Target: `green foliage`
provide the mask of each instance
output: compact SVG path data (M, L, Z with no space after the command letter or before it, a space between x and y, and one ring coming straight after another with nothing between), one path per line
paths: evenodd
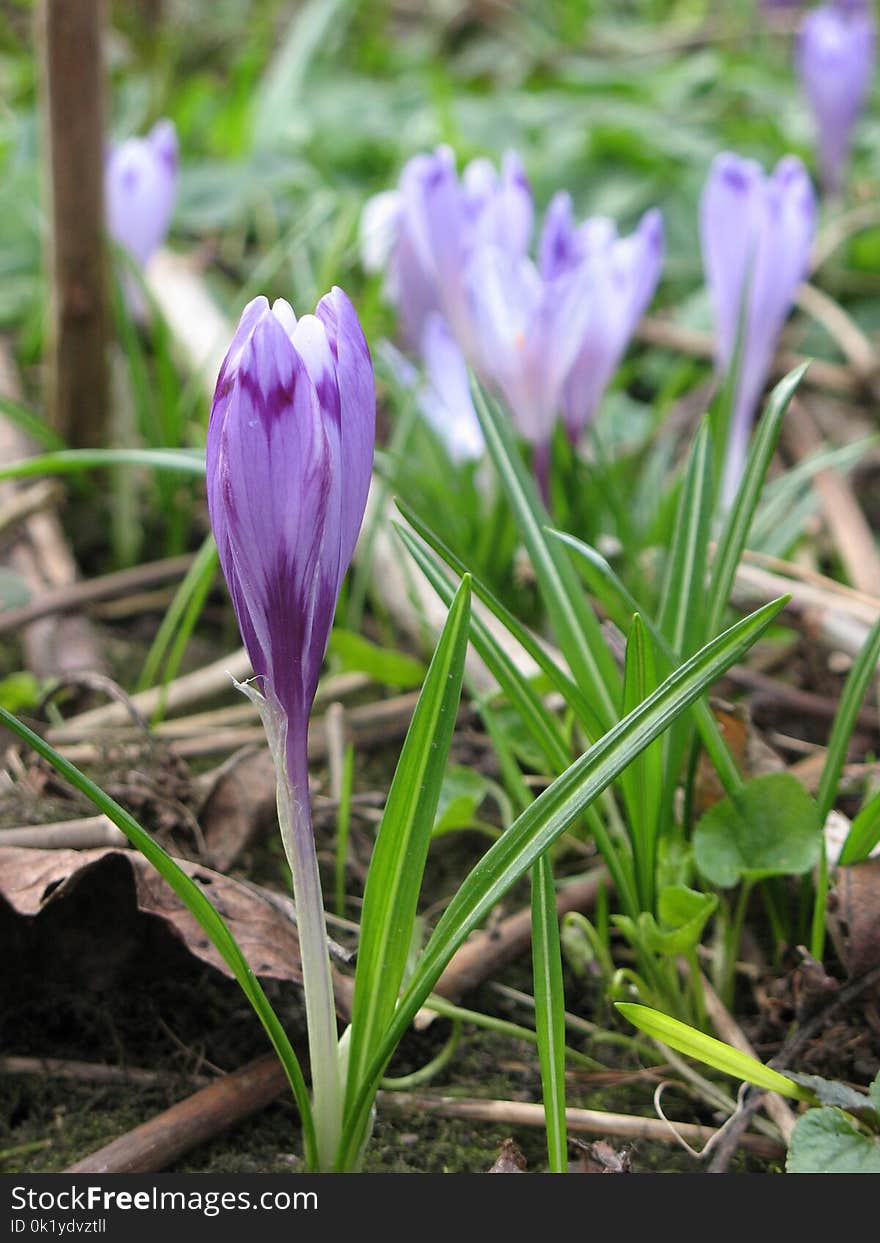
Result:
M701 818L694 831L694 856L698 868L706 879L722 888L729 888L744 880L753 881L776 875L800 875L814 865L820 852L819 822L816 805L796 778L786 773L773 773L750 780L739 791L714 804Z

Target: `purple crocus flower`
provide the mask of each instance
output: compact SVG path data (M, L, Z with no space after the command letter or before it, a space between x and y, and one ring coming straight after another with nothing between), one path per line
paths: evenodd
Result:
M539 248L541 274L548 280L579 268L587 275L589 288L588 313L580 349L566 379L562 396L562 412L570 440L576 444L587 424L593 419L602 397L623 356L633 332L653 295L661 273L664 246L662 218L657 210L646 212L633 235L619 238L615 224L606 218L593 218L575 226L570 195L562 191L555 196L547 210Z
M279 826L293 877L309 1038L316 1136L322 1168L332 1165L341 1132L342 1087L322 896L310 816L307 763L308 722L342 581L352 557L366 503L373 457L375 394L371 357L357 316L347 296L336 287L319 303L315 314L297 319L288 303L257 298L246 307L219 374L209 424L206 459L209 513L222 567L258 688L243 687L260 709L277 772Z
M841 0L836 4L822 5L806 15L800 24L796 48L796 66L813 113L817 134L819 164L823 186L830 193L837 193L841 188L847 163L852 131L870 88L875 64L876 27L870 7L864 0Z
M516 256L498 246L486 245L477 250L468 268L470 302L474 328L473 343L477 352L476 369L484 382L501 393L522 437L534 446L534 469L546 500L547 476L552 429L561 406L563 387L581 347L590 314L590 280L583 264L547 278L529 258Z
M701 199L700 226L704 267L714 312L717 364L726 373L734 360L741 314L744 322L739 374L725 460L722 503L730 504L742 475L751 425L770 370L779 335L800 284L807 273L816 216L815 194L803 163L793 155L783 158L768 177L755 161L724 152L715 158Z
M465 272L474 252L484 244L495 245L521 258L527 251L533 223L533 207L530 189L520 161L513 152L505 155L500 175L487 159L472 160L459 179L452 150L441 146L432 153L416 155L404 166L397 190L377 196L366 206L361 227L364 264L372 270L387 266L387 293L398 312L405 341L417 350L429 314L441 312L457 340L467 349L473 329Z
M245 309L217 381L208 434L207 467L209 512L224 573L247 651L264 697L276 701L288 722L289 763L300 779L304 777L306 730L342 581L351 559L364 512L372 464L375 418L375 392L370 354L354 308L342 290L335 288L319 302L316 312L297 319L288 303L257 297Z
M111 237L128 251L142 268L165 238L172 218L178 178L178 142L174 124L169 120L158 121L145 138L131 138L114 147L108 156L105 171L105 193L108 231Z

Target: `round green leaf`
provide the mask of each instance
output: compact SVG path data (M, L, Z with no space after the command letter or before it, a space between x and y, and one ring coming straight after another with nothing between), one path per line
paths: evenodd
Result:
M753 881L767 876L805 873L816 861L820 852L821 838L816 805L797 780L787 773L773 773L753 780L709 809L697 824L694 835L694 854L697 867L705 878L721 888L732 887L741 880Z

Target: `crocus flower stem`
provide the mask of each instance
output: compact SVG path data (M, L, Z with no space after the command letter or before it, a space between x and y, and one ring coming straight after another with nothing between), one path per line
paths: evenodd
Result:
M340 1077L337 1025L322 892L312 825L308 782L307 749L300 739L288 735L287 718L274 697L261 694L252 684L237 684L259 709L277 774L276 797L280 835L292 877L304 994L311 1069L314 1124L321 1170L331 1170L338 1149L341 1132L343 1098Z
M532 468L543 504L549 511L550 505L550 493L551 445L550 441L543 441L534 445L532 461Z
M291 755L288 747L288 783L279 782L277 796L279 823L284 849L292 873L305 1000L312 1082L314 1120L321 1169L330 1170L336 1157L341 1133L343 1096L340 1079L338 1038L322 891L312 826L306 756Z

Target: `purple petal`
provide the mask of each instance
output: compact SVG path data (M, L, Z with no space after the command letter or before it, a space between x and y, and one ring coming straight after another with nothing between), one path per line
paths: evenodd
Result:
M370 483L375 435L375 384L369 348L354 307L342 289L335 287L318 304L316 316L325 326L330 349L334 356L341 404L341 460L340 471L342 480L340 553L337 592L352 557L363 518Z
M176 135L170 121L158 123L147 139L132 138L114 148L108 158L105 170L105 196L108 232L113 239L125 248L142 267L165 239L172 218L177 186L177 150Z
M466 361L442 317L436 313L428 319L422 339L421 352L425 362L426 383L419 393L419 405L427 420L443 441L453 462L460 462L478 459L484 452L484 439L472 401Z

